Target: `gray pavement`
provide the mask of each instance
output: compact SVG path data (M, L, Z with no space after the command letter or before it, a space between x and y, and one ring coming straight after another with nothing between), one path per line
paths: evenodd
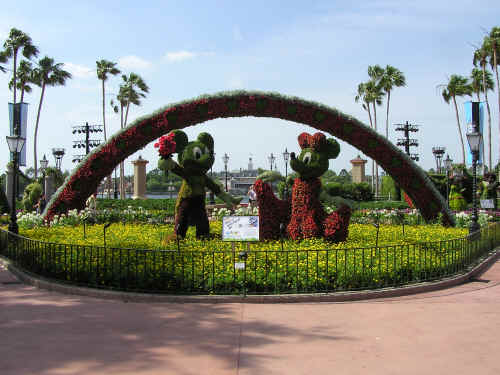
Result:
M127 303L78 296L70 296L38 289L18 283L13 275L0 267L0 375L155 374L380 374L500 374L498 355L500 345L500 261L497 262L477 280L450 289L396 298L338 303L249 304L232 303L226 304Z

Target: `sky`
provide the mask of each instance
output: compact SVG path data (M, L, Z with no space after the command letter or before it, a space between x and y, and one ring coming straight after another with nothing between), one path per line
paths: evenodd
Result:
M0 42L2 46L12 26L28 34L40 51L39 58L50 56L74 76L64 87L47 87L41 109L38 143L38 161L45 153L53 166L52 147L62 147L67 150L62 162L62 170L73 170L72 155L82 153L79 149L73 149L72 125L102 124L102 97L101 84L96 75L96 61L103 59L115 62L124 74L138 73L151 88L140 106L130 107L129 122L171 103L228 90L250 90L271 91L324 103L369 124L367 112L354 99L359 83L368 80L367 69L369 65L392 65L404 73L408 85L391 92L389 120L390 128L389 137L394 143L398 137L393 125L407 121L421 126L416 136L420 146L413 151L420 155L419 165L426 170L436 166L431 147L443 146L454 161L462 160L454 108L443 101L438 88L453 74L470 75L473 52L493 26L500 26L500 1L398 1L250 1L122 1L51 1L49 6L39 1L8 2L2 5L0 16ZM297 137L303 131L314 133L314 128L284 120L248 117L212 120L185 130L191 140L204 130L214 136L216 159L213 171L223 170L222 154L229 154L228 170L246 169L249 157L253 158L254 166L269 169L268 155L274 153L279 171L284 172L283 150L299 152ZM24 101L29 102L27 149L27 167L33 166L33 133L41 90L36 85ZM116 75L106 82L106 120L108 135L120 129L119 119L109 104L118 91L122 78ZM14 98L8 87L12 72L0 76L0 118L4 119L0 139L8 135L8 104ZM330 161L330 168L338 173L342 169L351 170L350 160L363 153L340 139L341 151L338 158ZM489 93L492 116L493 162L499 161L499 129L497 91ZM140 155L149 161L147 171L157 167L158 155L152 143L125 161L126 175L133 172L132 160ZM379 132L385 132L385 101L377 110ZM0 155L0 173L4 172L9 156L6 142ZM459 98L461 126L465 129L463 103L471 98ZM11 60L5 67L12 70Z

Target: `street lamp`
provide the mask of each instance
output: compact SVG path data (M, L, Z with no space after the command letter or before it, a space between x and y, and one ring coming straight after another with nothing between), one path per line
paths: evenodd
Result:
M467 138L472 155L473 177L473 188L472 195L473 203L473 210L472 221L468 231L470 235L480 230L480 226L478 222L478 211L476 193L477 189L476 172L479 155L480 146L482 141L482 134L476 129L472 130L474 131L467 133Z
M210 190L210 199L209 203L212 205L216 204L215 203L215 199L214 194L212 190ZM213 179L212 165L210 168L210 177ZM215 161L215 152L212 151L212 157Z
M171 182L170 180L168 187L169 194L169 198L172 199L172 193L174 189L173 184L172 180Z
M227 180L227 166L229 159L229 157L226 152L222 158L223 161L225 166L225 189L226 193L228 191Z
M287 150L287 148L285 148L285 150L283 153L283 157L285 164L285 192L284 197L286 201L288 198L288 194L287 175L287 167L290 155L290 154Z
M432 153L434 154L436 162L436 173L440 174L441 172L441 160L443 157L445 151L445 147L437 146L436 147L432 147Z
M453 161L449 156L447 153L447 157L448 158L444 159L444 164L446 171L446 197L447 207L449 207L449 180L450 176L449 175L452 167L452 163Z
M268 159L270 163L270 169L272 172L273 168L273 165L275 161L276 157L275 159L275 156L271 153L269 157L268 158Z
M48 162L50 162L46 159L46 155L44 154L43 158L40 162L40 167L42 174L43 178L42 183L42 194L45 195L45 175L46 169L48 166Z
M18 164L18 155L23 148L26 139L18 135L14 136L6 136L6 138L10 152L13 153L13 178L11 217L11 222L9 223L8 230L13 233L18 234L18 228L16 210L16 184ZM13 134L19 134L16 130Z

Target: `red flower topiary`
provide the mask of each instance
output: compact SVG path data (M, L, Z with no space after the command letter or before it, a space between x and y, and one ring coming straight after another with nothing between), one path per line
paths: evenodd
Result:
M164 159L166 159L172 156L176 149L175 135L174 133L170 133L167 135L161 136L158 142L154 144L154 148L159 148L159 155Z

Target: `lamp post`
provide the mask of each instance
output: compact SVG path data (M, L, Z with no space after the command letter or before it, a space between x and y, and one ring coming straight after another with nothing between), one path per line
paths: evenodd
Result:
M13 180L12 199L11 216L11 220L8 227L8 230L13 233L18 234L18 228L16 210L16 184L18 164L18 155L23 148L26 139L18 135L13 136L6 136L6 138L10 152L13 153ZM19 134L16 130L13 134Z
M444 164L446 171L446 197L447 207L449 207L449 184L450 172L452 167L452 163L453 161L449 156L447 153L447 157L448 158L444 159Z
M170 180L168 187L169 194L169 198L172 199L172 193L174 188L173 186L173 182L171 181Z
M284 197L286 201L288 198L288 193L287 174L287 167L290 155L290 154L287 150L287 148L285 148L285 150L283 153L283 157L285 164L285 190Z
M467 134L467 138L472 155L473 177L473 189L472 193L473 205L473 210L472 221L469 228L469 235L477 232L480 230L480 226L478 222L478 211L476 194L477 192L477 187L476 172L479 155L480 146L482 141L482 135L476 128L471 132Z
M46 169L48 166L48 160L46 159L46 155L44 154L43 158L40 162L40 167L42 174L43 178L42 183L42 194L45 195L45 175Z
M441 161L443 157L445 151L445 147L437 146L436 147L432 147L432 153L434 154L436 162L436 173L440 174L442 172L441 169Z
M227 180L227 166L229 159L229 157L226 152L222 158L225 166L225 189L226 193L228 191Z
M273 165L275 161L276 157L275 159L275 156L271 153L269 157L268 158L268 159L270 163L270 169L272 172L273 168Z
M215 199L213 191L210 190L210 199L209 203L212 205L216 204L215 203ZM210 168L210 176L213 180L213 171L212 166ZM212 152L212 157L215 161L215 152Z

